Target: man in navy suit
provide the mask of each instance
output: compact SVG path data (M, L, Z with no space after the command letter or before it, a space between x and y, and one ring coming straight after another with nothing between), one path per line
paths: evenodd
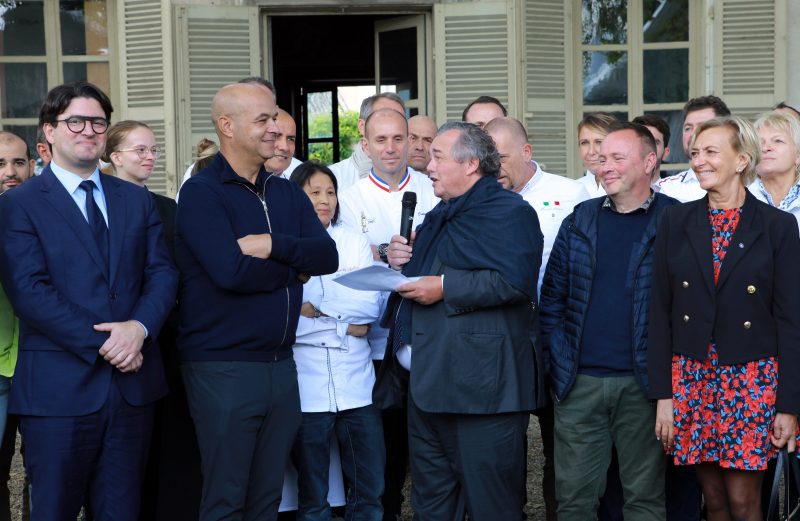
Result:
M98 172L97 164L106 144L106 133L112 108L108 97L92 84L81 82L56 87L48 93L40 112L40 125L52 148L53 160L40 176L0 197L0 279L20 320L19 355L10 400L10 413L21 415L20 429L26 444L25 466L32 483L32 521L75 519L86 497L96 520L134 521L138 516L141 482L153 418L153 402L167 393L163 371L154 340L176 298L177 274L168 257L158 213L147 190Z

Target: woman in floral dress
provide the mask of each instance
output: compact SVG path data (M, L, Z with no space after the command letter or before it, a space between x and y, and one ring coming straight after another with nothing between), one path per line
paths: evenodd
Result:
M744 188L753 181L760 156L759 138L751 124L739 117L713 119L697 127L690 143L691 166L708 195L703 199L670 208L662 220L656 239L650 324L648 368L652 398L658 400L655 433L678 465L695 465L707 506L708 520L761 520L760 491L764 468L782 446L794 449L800 400L800 376L795 373L800 366L800 270L795 269L800 250L797 223L792 216L759 201Z

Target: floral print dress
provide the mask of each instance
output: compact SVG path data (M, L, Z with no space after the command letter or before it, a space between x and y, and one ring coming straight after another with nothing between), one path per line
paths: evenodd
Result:
M714 342L709 345L708 357L704 360L698 360L686 355L674 354L672 360L672 380L675 435L674 460L676 465L689 465L716 461L721 467L742 470L763 470L777 452L769 440L775 412L778 361L772 357L740 364L724 365L719 363ZM713 232L712 241L714 280L716 285L729 242L739 222L741 208L721 210L709 208L709 218Z

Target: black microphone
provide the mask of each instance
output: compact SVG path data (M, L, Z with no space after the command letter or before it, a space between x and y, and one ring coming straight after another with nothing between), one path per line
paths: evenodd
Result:
M400 228L400 235L404 237L409 241L411 240L411 235L414 213L417 201L416 193L412 192L405 192L402 199L402 208Z

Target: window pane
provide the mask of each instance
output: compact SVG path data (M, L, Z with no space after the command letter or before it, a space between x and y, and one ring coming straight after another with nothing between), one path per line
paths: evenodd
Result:
M87 81L94 84L109 96L111 95L110 86L110 79L109 64L104 62L98 63L68 62L63 65L64 81L66 83L77 81Z
M332 119L332 94L329 90L328 92L322 92L308 93L307 97L308 135L308 139L321 138L329 138L333 136Z
M7 118L38 118L39 108L47 93L47 77L46 64L7 63L0 65L0 117Z
M60 0L61 41L64 55L108 55L107 17L105 0Z
M683 115L681 110L673 110L671 111L646 111L646 113L656 115L661 117L668 123L670 130L670 138L668 144L670 151L667 160L662 163L662 170L668 170L667 164L684 163L689 160L683 152L682 143L682 137Z
M582 43L587 44L621 44L627 42L627 0L582 0L581 24L582 28Z
M643 24L644 42L665 42L688 41L688 29L689 25L688 14L688 0L644 0L643 13Z
M688 99L689 76L688 67L688 49L670 49L666 50L644 50L643 79L643 95L645 103L661 103L684 102Z
M418 95L417 76L417 40L416 27L402 29L378 33L380 54L379 56L381 83L397 85L397 93L404 99L416 99Z
M333 160L333 144L329 142L324 143L310 143L308 146L308 160L316 161L324 165L332 164Z
M590 105L626 104L628 99L627 93L628 89L627 81L628 75L627 69L628 57L627 52L583 52L583 104Z
M43 9L44 4L42 0L34 1L20 2L0 2L0 55L7 56L32 55L40 56L45 54L44 18Z

